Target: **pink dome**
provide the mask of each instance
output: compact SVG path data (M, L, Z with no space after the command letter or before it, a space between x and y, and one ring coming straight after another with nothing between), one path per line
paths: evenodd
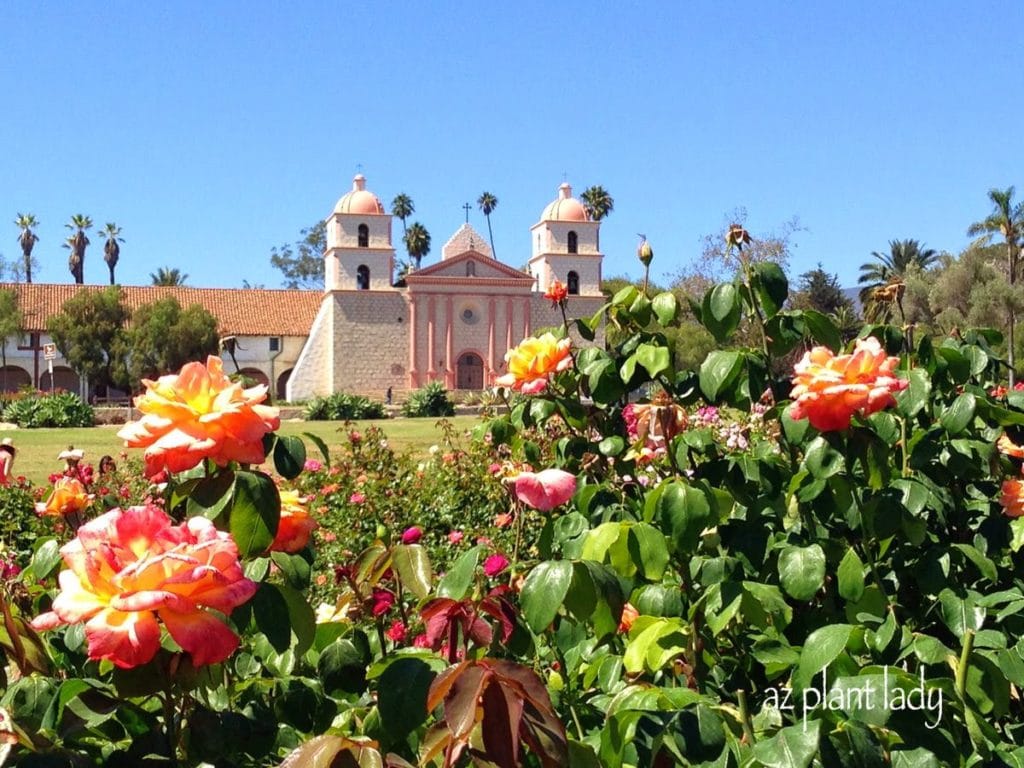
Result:
M334 213L350 214L381 215L385 214L385 210L379 198L365 188L365 177L361 174L357 174L353 180L353 189L342 197L335 206Z
M591 220L584 206L576 199L572 197L572 187L567 183L563 183L559 188L559 197L545 208L541 215L541 221L572 221L583 222Z

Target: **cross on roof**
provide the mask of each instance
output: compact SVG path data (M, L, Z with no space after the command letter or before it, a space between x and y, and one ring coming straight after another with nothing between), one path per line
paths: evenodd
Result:
M465 221L468 225L469 210L470 212L471 207L469 203L467 202L462 206L465 211Z

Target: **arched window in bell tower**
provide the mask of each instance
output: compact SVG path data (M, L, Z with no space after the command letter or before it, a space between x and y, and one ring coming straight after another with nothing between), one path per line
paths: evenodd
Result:
M578 253L578 237L576 231L569 231L567 239L568 241L568 253L573 254Z
M579 295L579 277L577 271L569 271L567 275L567 290L569 295Z
M370 271L367 265L361 265L357 268L356 279L356 286L358 290L369 290L370 286Z
M369 227L365 224L360 224L358 227L358 247L364 248L369 247Z

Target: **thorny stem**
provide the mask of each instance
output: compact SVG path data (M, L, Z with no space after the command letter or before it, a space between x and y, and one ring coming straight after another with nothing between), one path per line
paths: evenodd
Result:
M740 719L745 739L748 745L752 745L756 742L751 722L745 689L738 689L737 695Z
M956 671L955 684L955 688L957 695L961 701L965 701L966 692L967 676L969 665L969 657L972 652L975 636L974 630L968 629L965 634L964 638L962 651Z
M751 313L756 321L760 333L762 345L762 350L767 361L769 355L768 340L765 327L764 320L761 314L761 307L753 287L752 274L750 268L749 259L743 258L742 249L740 249L740 253L741 261L751 302Z
M515 537L512 556L512 564L520 562L518 558L522 535L522 519L524 511L521 504L516 501L513 507L513 513L515 517L516 532ZM509 586L512 586L514 575L514 570L510 568L509 581Z

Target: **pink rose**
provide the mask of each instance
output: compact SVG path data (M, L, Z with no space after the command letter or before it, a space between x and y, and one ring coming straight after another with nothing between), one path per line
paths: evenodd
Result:
M410 545L419 542L423 534L422 530L417 526L413 526L406 529L401 536L401 540L402 544Z
M509 566L509 561L504 555L498 554L493 554L485 560L483 568L485 575L492 578L498 575Z
M547 512L569 501L576 491L576 477L570 473L560 469L550 468L537 473L529 472L523 472L516 476L514 483L515 492L518 499L528 505L540 511Z
M460 543L464 536L463 532L458 530L454 530L449 533L448 538L450 543L454 545Z

